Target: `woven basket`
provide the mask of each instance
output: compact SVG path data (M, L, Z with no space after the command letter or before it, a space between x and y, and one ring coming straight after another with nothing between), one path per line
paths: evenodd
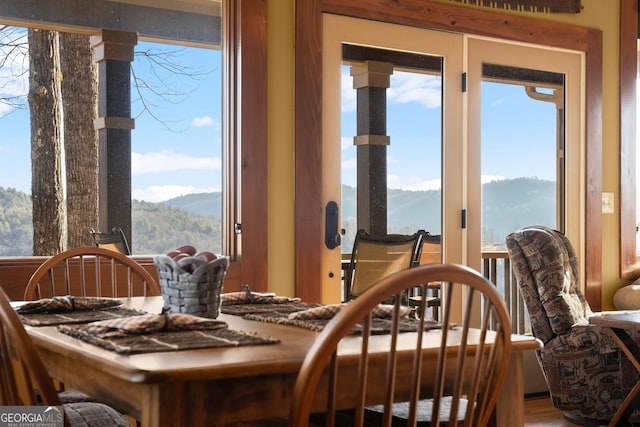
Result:
M220 312L220 296L223 290L223 284L229 264L229 257L222 256L212 261L207 261L193 257L186 257L176 262L170 257L164 255L154 256L154 261L158 274L164 302L163 313L185 313L210 318L216 318Z

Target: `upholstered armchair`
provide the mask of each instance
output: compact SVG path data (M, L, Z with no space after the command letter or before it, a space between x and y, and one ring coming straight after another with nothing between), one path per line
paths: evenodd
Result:
M531 226L509 234L505 239L514 273L529 314L533 335L545 344L536 354L544 374L554 406L563 411L567 418L577 420L584 418L600 420L610 420L637 380L638 373L607 332L598 326L588 324L588 318L594 314L579 287L579 266L575 251L566 236L555 230L540 226ZM636 333L633 340L640 342Z

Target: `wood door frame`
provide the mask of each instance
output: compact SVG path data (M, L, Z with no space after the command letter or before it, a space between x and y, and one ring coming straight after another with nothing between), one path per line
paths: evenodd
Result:
M585 221L590 230L585 236L585 276L586 296L595 311L601 308L602 221L601 217L602 165L602 32L599 30L540 20L497 12L424 0L405 0L393 3L394 7L384 0L296 0L295 87L295 217L294 221L295 241L296 295L308 301L320 301L322 293L321 243L323 239L322 172L322 13L329 13L423 28L487 36L585 52L586 69L585 124Z
M636 176L638 169L636 162L636 143L637 121L636 110L637 106L636 93L637 66L638 12L638 0L620 0L620 99L620 199L619 203L620 217L620 276L630 282L640 277L640 260L637 256L636 246L637 242L636 219L638 215L636 211Z

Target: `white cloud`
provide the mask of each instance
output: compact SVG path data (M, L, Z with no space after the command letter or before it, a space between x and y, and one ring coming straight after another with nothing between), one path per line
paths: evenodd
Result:
M437 190L441 188L441 179L424 180L418 177L402 177L395 175L387 175L387 183L389 188L411 191L418 191Z
M388 89L387 96L389 102L402 104L412 102L417 102L428 108L436 108L441 106L441 80L439 77L421 74L401 72L395 72L391 78L391 88Z
M387 99L389 103L394 103L403 104L411 102L417 102L428 108L437 108L441 106L442 98L441 78L436 76L414 73L395 71L391 78L391 86L387 91ZM357 92L353 88L352 78L347 71L343 70L341 77L341 111L344 112L356 111L357 103Z
M132 175L138 175L170 172L180 170L192 170L196 169L221 170L221 159L216 157L195 157L177 153L171 150L164 150L159 152L147 153L132 153L131 157L132 161Z
M343 136L342 138L341 136L341 151L344 151L354 147L354 141L353 137L348 137Z
M214 127L215 129L219 129L221 128L221 124L218 120L213 118L209 116L204 116L202 117L195 117L192 121L192 125L196 127Z
M357 159L353 158L355 159L351 159L342 161L341 166L343 170L352 169L352 170L356 170L357 168Z
M352 77L350 76L348 71L343 71L341 78L341 111L344 112L356 111L357 103L357 93L355 89L353 89L353 84Z
M168 185L164 186L150 186L146 188L133 190L132 195L135 200L142 200L155 203L165 201L180 196L196 193L207 193L221 190L210 187L206 188L200 188L192 186Z

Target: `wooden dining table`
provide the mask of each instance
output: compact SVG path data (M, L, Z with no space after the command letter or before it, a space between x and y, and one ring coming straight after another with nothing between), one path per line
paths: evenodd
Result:
M618 345L638 372L640 375L640 346L629 336L628 331L640 331L640 311L614 311L610 312L601 312L589 318L589 323L600 326L607 330ZM609 427L625 426L629 425L629 420L634 410L640 408L640 381L638 381L624 400L609 423Z
M294 384L304 358L319 333L301 327L249 320L237 316L221 314L218 318L227 322L230 328L279 339L278 343L269 345L230 347L124 355L100 348L59 332L54 326L25 326L52 377L71 387L76 388L139 420L143 427L200 426L213 426L239 422L287 416ZM512 335L513 349L509 371L496 408L496 425L514 427L523 425L524 393L523 352L540 348L541 342L530 336ZM162 305L161 297L123 299L126 305L158 314ZM356 351L358 336L352 336L342 340L339 350L340 358L348 359L349 353ZM437 351L440 331L434 330L426 333L425 347ZM347 391L343 404L349 408L349 395ZM318 410L322 410L321 401L313 404ZM424 368L429 370L429 361L432 357L426 359Z

